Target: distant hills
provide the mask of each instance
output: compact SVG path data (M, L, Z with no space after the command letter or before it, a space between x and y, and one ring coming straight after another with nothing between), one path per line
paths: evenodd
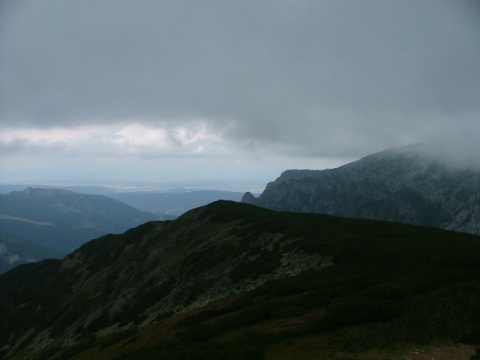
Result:
M122 202L138 209L156 214L159 219L165 220L174 219L185 212L194 208L202 206L218 200L225 200L240 201L244 193L233 191L198 189L195 190L186 188L163 189L152 186L146 190L134 190L131 188L115 188L96 186L62 186L32 185L27 186L23 185L16 185L0 184L0 193L6 194L13 191L23 191L28 187L33 188L69 190L77 193L99 195L104 195Z
M28 263L38 261L47 258L58 258L62 256L62 252L43 246L31 241L0 231L0 273L7 271L16 266L23 263Z
M254 359L379 359L388 354L406 359L405 351L427 344L476 344L480 336L480 261L480 237L432 228L360 219L349 219L316 214L277 212L241 203L219 201L190 211L173 221L150 222L118 235L107 235L85 244L62 260L46 260L38 263L21 265L0 277L0 357L8 359Z
M164 193L145 191L135 191L121 192L114 189L102 187L69 187L81 191L108 194L108 196L96 194L80 194L69 190L44 187L25 189L18 185L2 185L2 191L17 189L6 194L0 194L0 273L5 271L21 263L31 262L50 257L59 258L87 241L108 233L119 233L150 220L170 220L193 208L199 207L220 199L240 201L242 196L240 192L206 190L168 192Z
M102 235L110 233L121 233L128 229L156 218L154 214L138 210L116 200L100 195L85 195L66 190L52 189L28 188L22 191L15 191L8 194L0 194L0 231L9 236L20 238L43 247L50 248L53 254L65 255L85 242ZM36 254L32 258L44 258L42 254Z
M430 226L476 234L480 234L480 171L461 167L457 167L429 154L426 148L419 144L401 148L393 148L363 158L354 162L335 169L323 170L287 170L273 182L268 184L263 193L257 198L248 192L241 201L275 210L286 211L320 213L346 217L375 219Z
M0 194L7 194L13 191L22 191L28 188L38 188L54 190L58 189L72 191L77 193L99 195L105 195L107 196L118 191L116 189L102 186L92 186L84 185L86 186L76 185L64 186L58 185L52 186L54 185L28 184L22 184L24 185L16 184L0 184Z
M204 190L193 190L195 191L171 192L119 192L108 195L115 199L139 209L151 212L163 217L170 216L170 218L174 218L194 208L206 205L217 200L224 200L241 201L243 193L228 191Z

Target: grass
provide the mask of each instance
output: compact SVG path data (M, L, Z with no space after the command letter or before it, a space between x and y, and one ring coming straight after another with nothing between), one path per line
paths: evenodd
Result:
M475 344L480 343L480 237L428 228L365 220L344 219L320 215L285 213L278 213L240 204L218 202L200 210L196 219L206 222L206 229L196 228L185 236L185 243L194 244L196 251L186 253L178 262L188 276L207 271L231 257L240 258L228 277L233 283L271 273L279 266L283 251L294 251L332 256L333 266L304 272L296 276L270 280L254 290L233 295L194 311L160 320L135 334L122 334L109 340L96 338L93 343L84 342L82 353L93 358L98 354L109 357L112 353L120 359L179 359L184 358L207 359L258 359L307 358L314 353L327 359L380 359L383 354L417 344L426 346L434 341ZM123 324L138 323L142 312L172 290L181 279L172 274L170 278L140 292L114 321ZM100 254L110 264L116 260L112 256L122 251L122 241L116 243L114 236L84 247L92 258L93 269L101 269ZM80 297L76 302L59 309L58 333L62 332L77 317L88 310ZM35 265L49 276L49 284L66 282L56 271L59 264ZM262 235L282 233L282 237L266 251L261 243ZM106 315L91 325L94 331L109 324L112 320ZM187 289L194 297L210 285L206 282ZM24 269L18 269L14 275L30 283L32 274ZM223 233L231 242L207 243L217 233ZM118 238L133 247L135 234L131 233ZM151 224L136 230L141 237L148 237ZM181 219L165 227L167 232L182 226ZM26 311L17 308L16 314L28 324ZM24 295L33 303L36 293L26 291ZM160 327L166 328L158 337L151 335ZM43 295L39 295L45 305L50 304ZM43 278L37 274L34 281L41 282ZM63 291L67 293L70 288L67 282ZM4 338L10 333L5 325ZM153 341L143 340L153 336ZM55 314L46 312L43 316Z

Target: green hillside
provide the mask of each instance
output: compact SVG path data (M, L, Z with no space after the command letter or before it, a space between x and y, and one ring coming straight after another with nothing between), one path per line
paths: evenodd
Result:
M48 258L57 258L61 256L60 252L40 245L25 239L0 231L0 273L2 273L21 263L39 261L37 260Z
M21 266L0 277L0 345L6 358L77 359L396 359L414 347L480 343L480 237L437 229L377 221L340 218L313 214L280 213L244 204L221 201L191 211L172 222L151 222L120 235L109 235L87 243L62 261L54 260Z
M138 210L125 204L102 195L91 195L79 194L68 190L54 189L29 188L23 191L17 191L4 195L0 193L0 230L28 240L37 244L58 250L63 256L87 241L108 233L120 233L130 228L150 220L157 219L154 214Z

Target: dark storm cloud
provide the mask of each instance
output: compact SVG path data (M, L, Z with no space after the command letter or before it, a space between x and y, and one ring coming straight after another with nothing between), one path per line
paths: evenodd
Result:
M62 127L135 120L153 123L171 122L175 124L201 117L235 140L273 147L275 151L309 155L356 155L390 146L430 140L461 143L464 136L480 135L480 14L478 2L471 0L447 1L438 0L306 1L193 1L55 0L33 1L3 1L0 7L0 117L3 126ZM480 151L478 142L467 141L469 151Z

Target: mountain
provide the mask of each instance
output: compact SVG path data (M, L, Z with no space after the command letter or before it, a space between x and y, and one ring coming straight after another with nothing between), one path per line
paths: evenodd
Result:
M118 191L116 189L107 187L99 186L91 186L86 185L84 186L78 185L64 186L54 185L27 184L22 185L14 184L0 184L0 194L7 194L13 191L22 191L28 188L35 188L69 190L78 193L100 195L105 195L107 196L115 193Z
M263 193L257 199L249 193L245 194L241 201L275 210L286 211L320 213L346 217L374 219L430 226L476 234L480 234L480 171L450 165L446 162L429 154L426 148L420 144L401 148L393 148L363 158L359 160L335 169L321 170L287 170L273 182L268 184Z
M28 188L23 191L15 191L5 195L0 194L0 230L35 243L58 251L64 255L89 240L108 233L121 233L128 229L156 218L153 214L141 211L113 199L100 195L89 195L79 194L71 191L55 189Z
M193 191L173 192L154 193L156 192L121 192L108 195L115 199L139 209L151 212L163 217L168 216L172 219L194 208L202 206L218 200L225 200L240 201L243 194L239 192L210 190L197 190Z
M119 235L106 235L83 245L62 260L48 260L19 266L0 277L0 355L7 359L305 359L385 359L385 353L403 358L406 350L430 344L476 344L480 338L480 261L480 237L433 228L359 219L339 218L325 215L277 212L241 203L220 201L190 211L173 221L150 222Z
M23 263L28 263L38 261L47 258L56 258L61 257L61 253L52 249L40 245L30 241L4 232L0 232L0 273L7 271L16 266Z
M77 193L97 195L104 195L141 210L156 214L158 219L167 220L172 220L185 212L194 208L202 206L218 200L225 200L240 201L244 193L232 191L210 190L189 190L178 188L168 190L161 190L153 187L146 190L133 190L130 188L112 188L97 186L53 186L41 185L33 186L0 184L0 194L5 194L14 191L24 191L27 187L36 188L62 190L69 190Z

